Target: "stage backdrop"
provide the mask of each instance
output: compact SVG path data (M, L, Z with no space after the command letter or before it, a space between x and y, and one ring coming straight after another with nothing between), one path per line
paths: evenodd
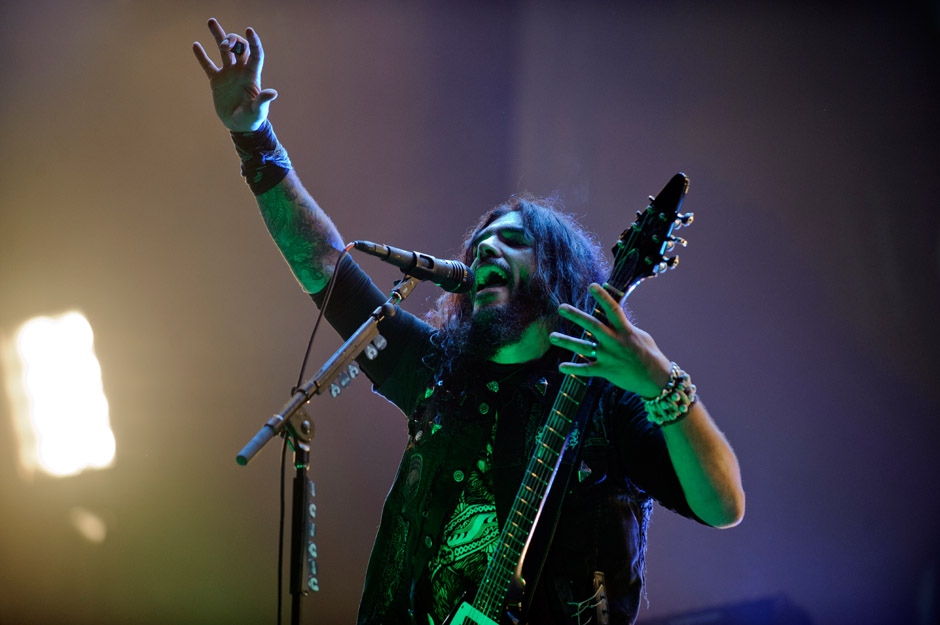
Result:
M0 8L3 96L0 100L0 331L6 339L27 318L79 308L92 326L118 450L113 468L63 479L19 477L10 408L0 401L0 623L248 623L274 620L280 445L271 443L248 467L236 466L235 454L282 403L294 385L315 313L265 231L228 136L214 115L207 82L189 47L197 39L216 55L204 22L213 15L229 30L255 26L265 44L264 86L280 91L270 116L302 179L348 240L367 239L447 257L481 212L515 192L556 193L608 247L676 170L692 178L686 208L697 215L678 269L639 287L630 301L638 323L690 374L740 457L748 500L744 524L727 531L708 529L658 508L653 517L642 619L782 596L818 624L927 623L936 613L940 515L937 504L940 250L938 155L938 16L935 2L879 3L625 2L157 2L43 0ZM381 506L406 438L403 417L360 378L348 392L310 404L316 427L311 473L317 485L320 591L305 600L305 623L352 623ZM310 374L341 342L328 328L312 350ZM397 274L370 258L358 259L384 290ZM438 293L423 284L404 307L420 314ZM80 519L97 519L104 540L90 540L77 530Z

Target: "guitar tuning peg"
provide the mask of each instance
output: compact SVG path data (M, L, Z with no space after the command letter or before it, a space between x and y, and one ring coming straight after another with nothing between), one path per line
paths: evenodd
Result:
M687 213L683 214L679 214L676 219L675 223L677 227L684 227L688 226L692 224L694 220L694 213Z
M672 251L677 244L681 245L682 247L686 247L688 243L684 238L676 236L671 236L667 238L666 249L668 251Z
M664 272L669 269L674 269L678 265L679 259L677 255L672 257L668 258L658 264L654 269L654 274L658 275Z

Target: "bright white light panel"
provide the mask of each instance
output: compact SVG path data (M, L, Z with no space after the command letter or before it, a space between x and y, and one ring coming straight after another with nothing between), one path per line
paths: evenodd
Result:
M6 377L20 449L20 462L27 475L39 470L55 476L73 475L90 468L102 468L112 465L117 445L109 423L108 403L104 393L100 366L94 352L92 328L86 318L79 312L70 312L57 317L37 317L24 323L4 351Z

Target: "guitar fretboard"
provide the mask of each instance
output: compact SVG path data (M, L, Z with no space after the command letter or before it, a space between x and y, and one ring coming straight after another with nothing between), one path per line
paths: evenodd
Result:
M550 488L570 436L572 423L586 392L588 380L568 373L564 379L547 419L536 440L536 447L526 468L523 480L507 519L502 528L497 549L489 563L473 604L475 608L492 620L497 622L505 604L505 598L545 498ZM582 339L590 341L595 340L589 332L583 332ZM594 316L602 315L601 311L595 306ZM576 356L575 361L586 362L582 356Z

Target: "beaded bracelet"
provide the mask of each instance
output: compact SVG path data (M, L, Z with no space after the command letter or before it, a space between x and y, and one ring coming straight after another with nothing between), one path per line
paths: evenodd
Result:
M276 186L292 170L292 165L286 151L279 142L269 121L265 120L259 130L248 132L231 132L232 139L239 157L242 162L241 172L254 195L258 196Z
M647 420L659 426L676 422L685 417L696 400L696 386L692 383L689 375L678 367L677 363L673 362L669 381L659 396L651 399L644 399L647 412Z

